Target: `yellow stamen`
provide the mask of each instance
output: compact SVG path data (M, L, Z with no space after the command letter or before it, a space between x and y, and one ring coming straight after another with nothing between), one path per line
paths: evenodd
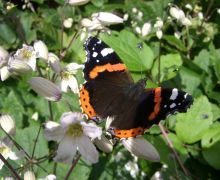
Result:
M73 124L69 126L67 131L67 135L75 137L77 136L81 136L83 133L83 127L79 124Z

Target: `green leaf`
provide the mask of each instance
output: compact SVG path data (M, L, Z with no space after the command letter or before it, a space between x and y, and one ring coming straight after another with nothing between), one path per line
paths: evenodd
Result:
M202 151L203 156L208 163L209 164L216 169L220 170L220 158L219 153L220 145L220 141L217 142L212 146L209 148Z
M162 38L168 42L166 43L168 43L173 46L175 46L178 50L186 52L188 50L186 48L180 39L178 39L175 37L170 35L166 35Z
M38 131L40 126L39 123L32 120L30 120L30 126L23 129L17 129L15 138L16 140L24 149L29 155L32 155L32 153L34 146L34 142L37 136ZM36 146L35 153L35 157L42 157L48 154L49 153L46 139L44 137L43 132L43 128L41 128L41 132L40 132L38 140Z
M188 143L194 143L200 140L203 136L205 132L210 126L212 124L213 116L211 106L206 96L202 96L197 99L195 99L195 101L191 108L189 109L187 113L179 113L176 117L176 128L175 128L177 135L183 142Z
M172 78L176 76L178 70L182 64L182 60L180 55L178 54L170 54L166 55L162 55L160 59L160 80L161 82ZM158 79L158 65L159 59L157 59L154 63L152 70L152 75L155 81Z
M197 89L197 88L199 85L201 81L201 79L200 75L190 69L185 67L181 67L179 74L180 74L181 82L181 83L186 91L191 94L195 94L194 93Z
M1 31L0 36L0 38L4 43L12 45L16 40L16 35L14 31L9 27L11 26L8 26L8 25L4 23L0 23L0 33Z
M43 4L44 2L44 0L32 0L30 1L37 2L39 4Z
M105 35L101 36L104 41L112 48L113 48L127 66L130 71L145 71L151 69L153 61L154 56L152 51L151 48L144 43L142 43L141 42L134 34L126 30L122 30L118 36L119 37L113 36L109 36ZM137 47L140 42L142 45L142 48L140 49Z
M220 109L217 105L213 104L211 104L212 108L213 117L213 121L215 121L219 119L220 117Z
M200 51L198 55L198 56L195 57L193 61L196 65L200 67L200 68L208 73L208 69L210 64L209 56L209 52L206 50L204 49Z
M204 134L202 138L202 139L201 143L203 148L209 148L213 145L218 141L220 141L220 123L218 122L217 122L211 126L210 127Z
M210 59L212 62L215 72L216 76L220 82L220 57L219 59L220 55L220 49L215 49L215 48L214 46L210 46Z

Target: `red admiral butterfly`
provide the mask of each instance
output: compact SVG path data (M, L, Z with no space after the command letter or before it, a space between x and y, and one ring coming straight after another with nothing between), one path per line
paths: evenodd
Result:
M83 71L86 82L83 85L80 91L80 100L81 106L85 114L87 114L88 118L97 121L101 118L113 117L113 122L111 123L112 135L119 138L123 138L134 137L138 135L143 134L145 130L154 124L158 124L160 120L166 119L167 115L172 114L175 112L185 112L190 105L192 104L193 100L192 96L185 92L174 88L172 89L159 87L152 89L145 88L146 83L146 79L139 80L137 83L134 82L126 67L120 59L113 49L100 40L94 37L90 37L85 43L84 45L87 55L87 59Z

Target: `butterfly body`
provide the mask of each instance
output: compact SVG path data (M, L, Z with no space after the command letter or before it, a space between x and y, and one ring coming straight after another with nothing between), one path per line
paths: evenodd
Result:
M146 84L146 79L142 79L135 83L132 78L126 67L115 52L110 47L100 40L94 37L90 37L86 42L84 46L87 54L87 58L83 72L84 72L84 77L86 81L83 85L80 91L80 100L81 106L85 114L87 114L88 118L97 121L104 118L111 117L113 120L110 126L111 134L119 138L123 138L134 137L143 134L145 130L155 124L159 123L159 121L166 118L170 114L177 112L185 112L192 103L193 101L192 97L186 92L173 88L167 89L159 87L151 89L145 88Z

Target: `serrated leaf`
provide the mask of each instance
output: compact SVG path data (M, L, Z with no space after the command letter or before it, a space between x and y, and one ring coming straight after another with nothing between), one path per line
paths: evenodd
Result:
M134 34L126 30L124 30L119 33L118 37L106 36L102 36L102 39L112 48L113 48L127 66L130 71L145 71L151 69L154 57L153 52L150 47L145 44L144 41L142 44L141 42ZM138 43L141 43L142 49L138 48Z
M209 52L206 50L204 49L200 51L198 55L198 56L195 57L193 61L196 65L200 67L200 68L208 73L208 69L210 64L209 56Z
M208 100L206 96L202 96L197 99L195 99L194 103L187 113L179 113L176 117L176 125L175 129L178 137L180 139L184 142L189 144L194 143L200 140L203 136L205 132L210 126L212 124L213 116L211 109L211 105Z
M216 169L220 170L220 158L219 153L220 145L220 141L217 142L209 148L206 149L202 151L203 156L204 158L208 163L209 164Z
M161 56L160 61L160 80L161 82L172 78L176 76L177 72L177 70L181 67L182 63L182 60L180 55L178 54L167 54L169 55L165 55ZM152 70L152 75L155 81L158 79L158 73L159 75L158 67L159 59L157 59L154 63Z
M213 145L218 141L220 141L220 123L217 122L211 126L210 127L204 134L202 138L202 139L201 143L203 148L209 148Z

